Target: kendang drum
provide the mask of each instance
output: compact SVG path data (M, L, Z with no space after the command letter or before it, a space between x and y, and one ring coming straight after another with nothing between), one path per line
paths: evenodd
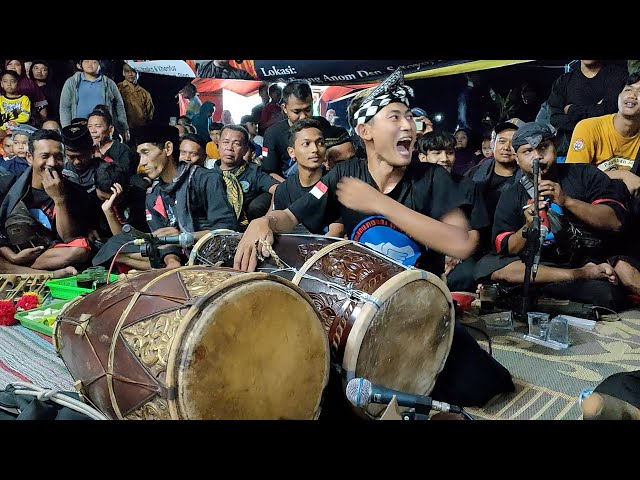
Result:
M258 270L280 276L299 286L310 296L322 319L328 336L333 366L340 368L344 383L356 377L366 378L373 383L404 392L426 395L430 393L440 372L443 368L451 346L455 322L454 305L448 288L437 276L424 270L409 268L359 243L348 240L315 235L275 234L272 249L275 254L259 262ZM221 265L231 266L241 234L226 230L218 230L207 233L193 248L189 264ZM365 411L370 417L379 418L385 406L369 404Z
M76 387L94 406L112 419L316 419L319 415L323 391L329 379L330 357L326 335L312 301L305 292L285 279L264 273L243 273L231 269L193 266L164 271L143 272L107 285L70 303L59 316L54 326L54 346L76 382Z

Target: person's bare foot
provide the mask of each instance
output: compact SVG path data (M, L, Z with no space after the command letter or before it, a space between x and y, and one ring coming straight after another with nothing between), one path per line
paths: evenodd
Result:
M618 278L613 267L607 263L596 264L591 262L584 265L581 269L584 274L584 278L589 279L605 279L614 285L618 285Z
M71 266L53 271L53 278L63 278L75 275L77 274L77 270L74 267Z

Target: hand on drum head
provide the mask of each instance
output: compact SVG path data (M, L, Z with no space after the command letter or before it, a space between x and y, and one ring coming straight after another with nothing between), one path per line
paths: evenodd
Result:
M274 241L273 233L269 226L269 220L265 217L254 220L250 223L238 244L234 260L234 268L238 270L249 272L255 271L257 264L257 255L256 244L262 239L271 246ZM270 254L268 250L260 246L262 256L267 258Z

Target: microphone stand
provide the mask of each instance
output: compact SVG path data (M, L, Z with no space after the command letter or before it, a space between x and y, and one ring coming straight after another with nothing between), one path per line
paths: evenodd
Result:
M521 319L523 322L528 323L528 313L530 308L531 300L530 291L531 279L535 280L538 268L536 257L539 252L541 247L540 236L541 221L538 207L539 199L539 159L533 159L533 184L534 188L533 199L533 206L534 210L532 226L527 231L527 245L525 261L525 269L522 298Z
M125 224L123 227L123 232L145 241L140 246L139 254L143 257L148 257L152 268L157 269L165 267L158 247L161 245L155 238L153 235L143 233L138 231L129 224Z

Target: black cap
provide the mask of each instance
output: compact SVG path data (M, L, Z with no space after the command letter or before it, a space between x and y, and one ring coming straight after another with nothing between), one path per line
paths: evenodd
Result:
M75 150L88 150L93 148L93 140L90 135L85 119L85 123L79 122L70 124L62 129L61 133L64 146L68 149Z
M140 127L136 133L136 146L145 143L158 143L163 144L168 141L173 142L175 148L177 149L179 144L179 130L174 126L162 124L150 124Z
M523 145L528 144L535 148L544 140L552 138L556 136L556 129L549 124L536 122L529 122L522 125L515 133L512 140L512 146L517 153L518 148Z
M331 126L322 133L324 134L326 147L328 148L345 143L350 142L351 138L348 132L345 128L337 126Z
M503 131L506 130L518 130L518 126L515 124L511 122L505 121L507 122L502 122L497 124L493 129L493 134L497 135Z

